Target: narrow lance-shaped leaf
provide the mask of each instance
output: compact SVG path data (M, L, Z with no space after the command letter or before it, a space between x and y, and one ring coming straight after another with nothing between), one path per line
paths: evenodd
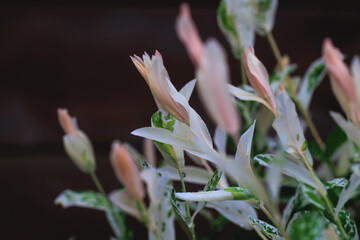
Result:
M260 103L267 107L268 109L274 113L274 111L270 104L262 98L254 94L237 87L234 86L230 84L228 84L228 89L231 94L235 97L240 100L247 101L255 101Z
M322 58L315 60L310 66L306 72L299 90L298 96L300 101L305 108L308 109L310 105L313 94L316 88L322 81L323 80L326 73L326 69L324 65L323 60Z
M253 226L255 227L268 238L274 240L279 240L283 239L280 235L278 229L275 227L259 219L255 219L251 217L249 218Z
M170 240L175 239L174 216L173 209L171 203L171 195L172 189L171 182L168 177L164 174L158 172L154 169L148 169L143 171L141 175L142 179L146 182L149 196L150 200L150 205L148 210L152 224L156 229L149 228L149 239L152 240L158 239L155 233L156 231L161 239L168 239Z
M240 200L254 202L254 203L258 202L258 201L254 195L253 195L247 190L243 188L239 187L231 187L223 189L214 191L194 192L179 193L175 193L175 197L182 200L187 201L219 201L236 200Z
M123 190L116 190L110 193L109 196L110 201L117 207L123 211L127 214L135 218L140 221L141 221L141 215L134 199L127 191L126 189L121 189Z
M224 0L220 2L217 12L217 17L220 28L226 37L230 44L232 48L234 56L239 60L242 56L242 52L243 48L254 45L255 33L255 14L254 10L251 6L250 0Z
M101 194L94 192L90 191L86 192L77 192L70 190L64 190L55 200L55 204L58 204L65 208L72 207L80 207L93 209L103 211L105 212L109 224L114 232L115 236L121 238L126 235L126 229L124 223L123 214L117 210L113 205L109 206L106 199Z
M290 236L292 240L301 240L305 239L318 240L323 240L323 232L327 226L326 220L317 212L313 212L307 211L305 212L300 212L295 214L293 218L290 222L288 227L288 231Z
M319 189L310 173L305 167L301 166L300 165L289 160L286 160L284 164L281 169L282 173L286 175L296 179L313 187L314 188L319 190ZM269 154L259 154L252 159L260 164L260 165L268 167L272 163L274 156L275 155ZM324 186L320 183L324 192L326 192L326 190Z
M211 174L203 168L192 166L186 166L181 169L181 171L183 176L183 180L190 183L197 184L205 185L211 177ZM179 171L177 169L167 166L164 167L158 168L159 173L160 172L165 172L171 180L180 181Z
M306 142L294 104L289 97L284 91L281 91L276 98L276 101L278 109L278 115L275 119L273 126L277 133L280 139L282 144L287 152L297 157L301 157L304 156L309 162L312 166L313 161L307 146L307 142Z
M234 224L246 229L249 230L251 229L251 225L249 219L249 217L256 219L257 217L256 211L253 206L246 202L242 201L224 201L220 202L208 202L206 205L207 208L211 208L214 209L224 216Z
M353 165L352 169L353 173L350 178L349 183L349 185L345 188L343 189L341 193L336 207L335 216L337 217L340 211L348 200L351 198L356 189L360 184L360 164L355 164L357 165Z
M342 129L346 134L349 139L353 141L360 147L360 128L358 127L354 124L353 123L346 120L338 113L334 112L330 112L330 114L333 119L338 125L338 126L342 128Z

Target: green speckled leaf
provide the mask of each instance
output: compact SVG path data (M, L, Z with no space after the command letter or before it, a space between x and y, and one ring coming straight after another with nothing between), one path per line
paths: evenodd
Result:
M250 217L251 218L249 218L252 224L267 237L272 240L284 239L280 236L278 229L271 225L261 220Z
M80 207L94 209L104 211L106 215L107 219L115 234L119 239L127 239L126 230L124 223L124 214L118 210L116 208L114 205L108 205L107 201L101 194L94 192L90 191L84 192L77 192L70 190L64 190L55 200L55 204L60 205L65 208L72 207Z
M327 228L328 224L325 220L320 213L316 212L304 211L306 212L299 212L295 214L293 218L290 222L288 228L289 235L292 240L323 240L323 231Z

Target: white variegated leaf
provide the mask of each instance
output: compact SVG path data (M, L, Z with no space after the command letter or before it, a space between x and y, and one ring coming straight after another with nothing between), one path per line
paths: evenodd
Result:
M326 73L326 70L322 58L315 60L310 66L306 72L301 84L298 95L298 97L303 106L307 109L309 108L314 91L318 85L322 82Z
M342 191L340 194L338 202L336 207L335 216L337 217L340 211L348 200L351 198L354 193L356 189L360 184L360 164L355 164L357 165L353 165L352 168L353 173L351 176L349 180L349 184L345 189L344 187Z
M314 188L319 190L319 189L313 178L308 170L304 167L300 165L289 160L286 160L283 165L281 169L282 173L290 177L292 177L296 179L313 187ZM274 155L270 154L260 154L256 156L255 155L254 160L257 161L260 165L268 167L271 163L273 161ZM326 190L322 183L318 180L320 183L324 192L326 192Z
M135 218L140 221L141 219L141 215L136 205L136 202L132 196L128 193L126 189L121 189L123 190L116 190L110 193L109 196L110 201L117 207L123 211L127 214Z
M181 170L183 174L183 178L185 182L193 183L202 185L206 184L211 177L211 174L207 171L202 168L191 166L186 166L181 169ZM173 180L180 181L180 178L178 170L167 166L163 167L158 169L159 172L166 172L169 178Z
M267 237L272 240L282 240L285 239L281 237L279 233L278 229L271 225L259 219L254 219L256 218L249 217L250 220L253 226L255 227L262 233Z
M280 139L283 146L288 153L298 157L302 155L306 157L311 166L313 163L313 161L307 146L307 143L304 136L297 113L296 112L294 104L286 93L287 92L281 91L276 98L276 102L278 111L278 115L275 119L273 126L277 133Z
M141 174L142 179L146 182L150 201L150 205L148 210L152 224L149 226L154 225L161 239L167 239L171 240L176 238L175 237L174 218L175 216L171 202L171 196L172 188L171 183L166 175L166 174L157 172L155 169L146 169ZM149 240L156 240L158 239L150 227L149 232Z
M114 232L115 236L119 237L123 237L126 233L126 229L124 223L123 217L119 213L117 209L112 205L110 207L104 196L98 193L90 191L86 192L77 192L70 190L64 190L55 200L55 204L58 204L65 208L72 207L80 207L87 208L104 211L109 224Z
M344 119L339 113L331 112L330 113L330 114L333 119L338 125L346 134L349 139L353 141L360 147L360 128L358 127L354 124Z
M227 137L226 133L222 131L218 126L215 131L214 138L214 143L216 147L220 154L226 156L226 149Z
M239 226L248 230L252 229L251 228L251 225L248 217L257 218L257 214L254 208L249 203L241 201L224 201L222 202L208 202L207 206L206 207L214 209L233 223Z
M183 88L178 92L183 95L188 102L192 94L196 83L196 79L194 79L192 80L183 86Z
M231 187L227 188L213 191L191 192L181 193L175 193L175 197L182 200L187 201L199 201L197 202L206 201L218 201L237 200L241 200L245 201L256 202L257 201L255 197L247 190L243 188L239 187Z
M237 87L234 86L230 84L228 84L228 89L232 95L240 100L247 101L255 101L260 103L267 107L270 111L273 111L272 107L263 99L258 96L254 94Z

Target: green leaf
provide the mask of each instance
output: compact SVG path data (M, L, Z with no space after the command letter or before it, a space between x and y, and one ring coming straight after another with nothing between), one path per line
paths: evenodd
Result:
M325 209L325 204L322 199L318 194L317 190L305 184L301 183L302 184L299 184L294 195L289 201L283 212L283 222L286 223L289 219L293 213L307 209L311 208L310 209L322 211Z
M253 225L267 237L274 240L277 239L282 239L278 231L278 229L271 225L261 220L252 218L253 217L249 217L250 220Z
M303 81L300 87L299 94L299 98L304 107L308 109L312 98L313 93L318 85L319 85L324 78L326 71L324 64L322 59L316 59L310 66L305 74Z
M337 126L333 131L332 130L326 140L326 147L324 156L327 158L331 158L336 151L338 149L346 142L347 138L346 134L344 132L341 128Z
M270 80L270 85L272 89L274 92L278 90L281 83L283 83L286 79L289 76L295 71L297 67L296 64L289 64L284 70L280 72L276 72L270 75L269 82Z
M358 233L356 223L354 219L350 214L350 213L344 210L342 210L339 212L339 216L338 216L343 227L345 231L351 239L358 239ZM337 225L335 228L337 229Z
M235 58L240 59L242 56L242 46L239 46L240 41L235 25L235 16L231 15L228 14L227 9L226 3L225 1L221 1L218 8L217 13L218 23L222 31L228 39L231 45L233 53L235 57Z
M254 195L252 194L247 190L243 188L235 187L224 188L223 190L232 194L233 198L233 200L237 200L256 201L256 199Z
M124 221L124 214L120 211L113 205L108 203L107 199L99 193L90 191L84 192L77 192L70 190L64 190L55 200L55 204L60 205L65 208L72 207L80 207L94 209L104 211L106 215L108 221L118 239L128 239L128 237Z
M169 113L165 116L163 116L163 110L159 110L153 114L151 119L152 121L152 126L158 128L160 128L168 130L172 132L174 131L174 126L176 122L176 121ZM153 141L156 146L162 154L165 160L170 166L177 167L177 161L179 160L176 154L174 147L171 145L163 143L157 141ZM179 164L183 166L183 163Z
M323 231L327 228L328 224L321 214L317 212L303 211L305 212L299 212L295 214L293 218L289 224L288 230L291 240L323 240Z
M175 197L174 190L171 195L171 202L175 211L175 212L186 224L189 228L192 227L193 222L191 218L188 215L187 217L187 213L185 201L180 200Z

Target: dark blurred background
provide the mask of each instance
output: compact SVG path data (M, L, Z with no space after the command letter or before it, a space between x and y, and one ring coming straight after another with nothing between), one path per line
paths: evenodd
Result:
M54 205L53 201L60 192L68 188L78 190L95 189L89 177L78 170L64 153L61 141L63 133L57 121L56 108L65 107L78 118L80 128L86 132L93 142L97 157L98 168L97 172L107 192L119 186L108 163L108 153L112 140L117 139L130 142L141 149L141 139L130 135L130 131L150 124L149 120L156 107L146 84L128 57L133 54L141 55L145 51L152 54L156 48L162 53L170 76L175 86L179 88L194 77L194 70L182 45L176 37L174 26L180 1L149 1L141 0L123 1L9 1L3 0L0 4L0 185L1 192L0 205L0 239L67 239L73 235L78 239L109 239L111 232L102 213L94 211L74 208L66 209ZM320 0L316 1L305 0L289 1L281 0L279 6L274 33L283 54L288 54L293 62L298 64L297 74L302 75L311 62L320 56L322 40L326 37L331 37L336 45L348 56L347 61L360 52L360 2L355 0L341 1ZM230 53L228 44L220 32L216 20L217 1L211 0L190 1L194 18L203 38L215 37L221 41L228 51L233 84L240 84L239 64ZM313 118L323 137L327 136L329 128L334 126L328 115L329 109L339 110L326 79L316 92L311 108ZM257 55L271 71L276 64L265 38L257 37L255 47ZM144 239L147 235L146 230L135 221L128 217L136 239ZM208 120L195 94L190 103ZM241 236L230 227L225 230L228 237ZM208 225L199 223L199 233L206 233ZM250 240L254 237L243 237ZM185 238L180 234L179 239Z

